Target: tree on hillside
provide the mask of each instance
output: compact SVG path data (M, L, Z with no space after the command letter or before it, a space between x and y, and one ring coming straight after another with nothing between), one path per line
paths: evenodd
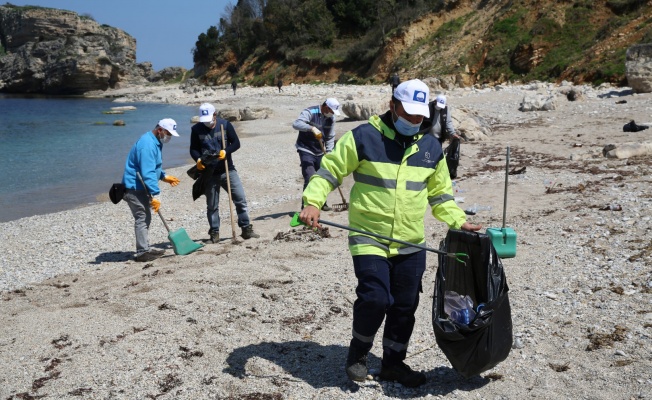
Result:
M320 47L329 47L336 37L337 32L333 18L324 1L320 0L268 0L265 8L263 17L268 46L272 51L285 54L288 50L307 45L316 45Z
M204 67L208 67L212 61L220 54L220 45L218 41L219 36L217 27L211 25L206 33L202 33L200 34L193 50L193 61L196 66Z
M377 20L377 14L373 12L377 7L378 0L327 0L326 4L333 16L334 21L340 34L348 36L364 35L373 25Z

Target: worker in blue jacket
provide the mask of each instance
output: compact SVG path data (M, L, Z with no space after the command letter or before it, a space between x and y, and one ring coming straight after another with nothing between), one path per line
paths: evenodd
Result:
M435 137L420 129L423 118L429 116L429 87L421 81L416 79L399 84L389 103L389 111L382 116L374 115L364 124L343 135L332 153L325 156L318 171L311 179L303 194L304 207L299 218L310 226L319 227L320 208L324 204L327 194L339 186L345 176L352 174L355 181L350 193L349 226L358 230L420 245L425 244L425 210L429 206L433 216L453 229L477 231L482 227L467 222L465 213L455 203L449 174L441 146ZM426 382L425 374L413 370L404 362L414 326L422 279L426 266L425 250L351 231L348 241L356 277L358 281L356 289L357 298L353 306L352 336L346 363L346 373L352 381L364 381L367 376L367 356L372 347L376 335L384 321L382 342L383 352L380 379L398 382L405 386L416 387Z
M161 203L158 198L160 192L158 181L161 180L175 187L179 183L179 179L171 175L167 175L162 168L162 152L163 144L169 142L172 136L178 137L176 122L170 118L166 118L159 121L155 128L141 136L131 149L126 159L122 182L125 187L126 191L123 199L127 202L135 220L136 252L136 262L149 262L163 255L165 251L150 248L149 244L148 231L151 221L151 209L158 213ZM136 173L140 174L147 187L146 191ZM147 195L147 190L151 196Z

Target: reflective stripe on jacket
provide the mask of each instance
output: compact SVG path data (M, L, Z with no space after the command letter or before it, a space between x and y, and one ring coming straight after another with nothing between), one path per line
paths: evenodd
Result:
M341 184L343 178L352 173L355 181L350 194L349 223L351 227L417 244L425 244L424 227L425 208L429 205L435 218L448 224L450 228L459 229L466 220L464 212L456 205L445 159L440 145L432 135L419 133L412 144L405 148L395 139L396 133L377 116L372 116L367 124L362 125L343 135L333 151L322 158L321 167L311 179L303 194L304 203L321 208L328 193ZM352 255L363 255L372 254L388 257L420 250L355 232L349 232L349 247Z

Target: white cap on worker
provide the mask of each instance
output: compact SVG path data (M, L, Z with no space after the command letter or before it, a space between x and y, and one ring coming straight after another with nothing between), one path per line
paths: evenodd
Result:
M204 103L200 105L199 110L199 121L203 123L204 122L211 122L213 118L213 116L215 112L215 108L212 104L208 103Z
M341 115L339 110L340 106L340 104L337 99L333 98L327 98L325 102L326 105L333 110L334 114L337 116Z
M418 79L414 79L402 83L398 85L394 92L394 97L401 102L406 112L411 115L421 115L428 118L430 115L428 104L429 104L429 88L425 83Z
M439 94L436 98L436 106L438 109L442 109L446 107L446 96L442 94Z
M174 136L178 137L179 135L176 130L177 128L177 124L174 119L168 118L164 118L166 119L163 119L158 122L158 126L159 126L166 130L173 136Z

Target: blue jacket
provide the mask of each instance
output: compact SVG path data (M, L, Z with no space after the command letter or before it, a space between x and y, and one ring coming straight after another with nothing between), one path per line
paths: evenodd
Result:
M165 173L162 169L162 145L152 132L150 131L140 137L140 138L132 147L127 157L122 182L127 189L136 190L143 190L143 186L137 177L135 172L140 172L149 192L153 196L159 195L160 191L158 181L165 177Z

